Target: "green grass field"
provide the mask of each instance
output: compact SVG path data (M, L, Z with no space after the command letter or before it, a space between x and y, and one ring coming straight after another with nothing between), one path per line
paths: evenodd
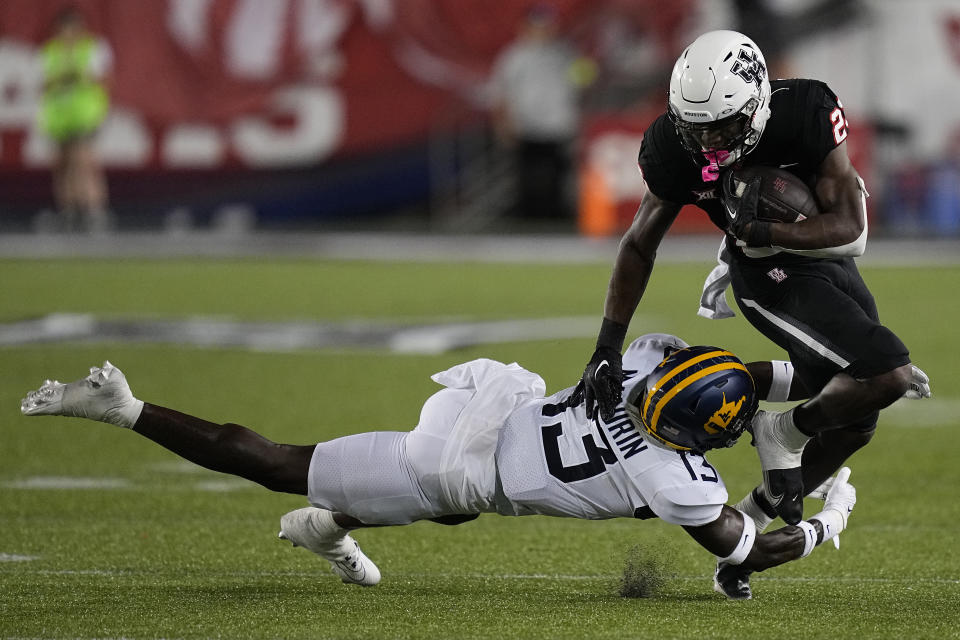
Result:
M428 523L359 532L356 537L383 572L383 582L372 590L340 584L325 562L276 539L280 515L306 501L189 465L136 434L83 420L21 417L18 400L47 377L72 380L107 358L124 369L138 397L218 421L245 423L277 441L307 443L366 430L412 428L424 399L437 388L429 374L479 355L518 363L543 375L551 392L575 382L592 350L592 338L498 344L425 357L359 349L279 353L143 344L50 344L0 347L0 638L597 638L960 638L960 553L954 540L960 509L960 440L955 431L960 404L955 335L960 268L864 268L885 322L901 336L933 381L934 399L895 405L883 415L876 439L850 461L859 500L839 552L827 544L808 558L755 576L752 602L728 602L711 590L713 560L681 530L658 521L589 522L541 517L507 518L491 515L455 528ZM0 323L60 312L92 312L113 317L225 316L261 320L487 320L595 315L599 322L609 266L261 261L0 261ZM629 335L655 331L675 332L689 342L722 344L749 360L783 355L742 320L708 321L695 316L703 266L659 265ZM623 599L616 591L626 555L636 544L662 565L666 583L653 599ZM758 481L759 463L747 441L711 456L736 501ZM65 477L89 488L60 488Z

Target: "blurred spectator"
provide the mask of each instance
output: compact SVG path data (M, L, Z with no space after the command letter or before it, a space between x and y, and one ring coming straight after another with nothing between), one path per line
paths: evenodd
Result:
M56 17L54 35L41 49L43 76L43 93L40 115L40 126L57 144L57 154L53 167L53 191L56 205L66 231L76 228L78 214L82 219L83 227L90 231L104 231L109 223L106 182L94 149L93 136L107 115L109 100L105 81L112 65L112 53L108 43L86 31L82 14L75 7L67 7Z
M499 142L514 152L517 161L518 179L517 214L525 217L562 219L572 216L569 190L572 144L578 133L579 119L578 92L581 85L589 80L591 73L589 65L579 61L575 51L559 37L556 12L550 5L538 4L530 8L519 37L500 54L494 66L493 79L494 102L493 125Z

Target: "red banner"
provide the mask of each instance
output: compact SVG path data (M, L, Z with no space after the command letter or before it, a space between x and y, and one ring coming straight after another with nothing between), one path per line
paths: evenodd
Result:
M36 62L39 46L51 35L53 19L66 5L79 7L91 31L107 40L115 55L110 85L113 109L97 140L101 156L108 166L131 168L205 169L230 166L275 167L315 164L337 154L367 151L412 141L464 113L482 114L485 80L497 53L513 39L532 0L491 3L486 0L23 0L0 1L0 169L47 167L52 149L35 125L41 82ZM556 0L552 4L565 31L585 31L604 14L616 10L663 41L675 32L689 1L653 10L654 0L613 0L600 5L590 0Z

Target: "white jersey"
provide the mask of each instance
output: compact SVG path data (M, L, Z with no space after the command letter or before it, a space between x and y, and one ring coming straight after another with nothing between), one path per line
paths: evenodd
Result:
M497 511L507 515L539 514L594 519L621 517L658 517L672 524L698 526L714 521L728 498L724 483L716 471L703 456L669 449L651 441L629 419L621 402L610 422L587 419L584 404L571 387L549 397L528 400L512 412L500 432L496 456L499 485L496 498ZM664 334L647 334L630 344L623 356L624 398L664 359L666 348L682 348L688 345L676 337Z
M728 495L718 474L702 456L674 451L649 441L629 420L621 403L610 423L586 420L584 405L571 387L545 399L543 379L517 365L479 359L453 367L433 377L444 387L425 402L417 427L411 432L370 432L343 437L316 445L308 474L308 498L315 506L349 514L369 524L401 524L448 515L495 511L507 515L539 514L594 519L655 516L674 524L697 526L716 520ZM676 337L652 333L633 342L624 353L625 397L664 359L664 349L688 346Z

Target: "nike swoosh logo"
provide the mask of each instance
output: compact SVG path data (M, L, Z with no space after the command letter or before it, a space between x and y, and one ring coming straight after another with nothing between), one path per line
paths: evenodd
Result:
M724 205L730 219L735 219L737 215L737 211L733 209L728 205L725 203Z
M342 561L337 561L336 564L347 573L351 575L355 580L362 581L365 577L365 568L362 563L360 563L359 558L355 564L360 568L355 568L349 563Z
M595 371L595 376L600 373L601 369L606 366L609 366L608 360L604 359L598 365Z

